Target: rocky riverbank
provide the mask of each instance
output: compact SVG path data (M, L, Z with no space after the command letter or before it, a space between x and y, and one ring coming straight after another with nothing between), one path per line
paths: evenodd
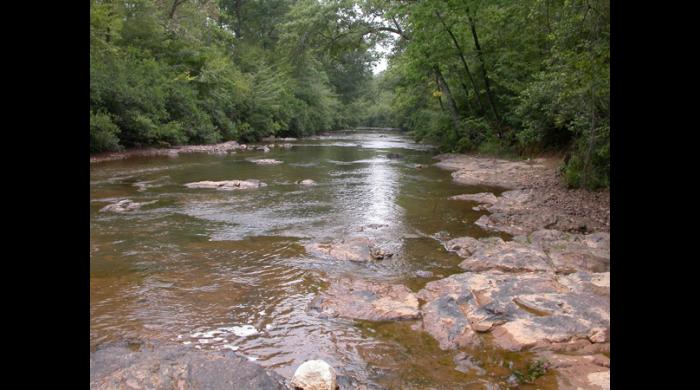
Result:
M426 236L437 241L458 265L457 271L433 276L432 272L416 271L417 275L430 279L411 286L378 277L367 279L360 273L349 276L329 275L327 286L311 297L305 311L323 321L347 319L404 326L408 333L421 335L448 354L447 369L469 374L474 381L489 389L515 387L523 383L520 374L539 387L535 374L543 370L549 370L548 381L555 376L558 389L608 389L610 370L610 268L609 193L571 190L560 184L554 159L513 161L458 155L440 155L436 166L451 170L454 181L468 185L498 187L502 190L455 195L448 202L469 202L466 207L489 212L475 223L494 234L490 237ZM184 346L139 347L138 351L123 345L100 348L91 354L91 388L228 388L279 389L292 388L292 378L284 378L230 351L198 350ZM322 262L334 262L364 268L400 260L405 254L393 236L375 232L378 225L369 224L344 237L305 243L301 253ZM184 183L189 189L263 191L266 183L254 179ZM376 385L359 384L346 367L338 365L331 379L341 390L371 388ZM531 373L518 372L499 359L513 352L518 356L535 356L544 363L533 364ZM151 205L153 201L137 202L122 199L102 208L101 212L130 213ZM241 145L229 143L187 150L216 153L240 150ZM307 187L303 191L318 191L312 179L294 182ZM497 351L495 358L485 358L486 351ZM543 388L556 388L549 382Z
M195 153L222 154L236 153L238 151L243 151L254 150L268 152L272 149L278 147L288 149L293 147L293 142L298 140L295 138L282 138L269 137L262 139L263 144L251 145L243 144L233 141L208 145L187 145L168 148L139 148L118 152L110 152L97 154L90 156L90 163L97 163L107 161L120 160L135 157L169 156L174 157L180 154Z
M443 246L464 259L459 265L465 272L430 282L415 294L404 285L357 279L335 279L308 307L323 317L342 317L359 320L382 321L418 320L413 328L430 334L443 350L461 350L462 359L455 362L457 371L467 359L472 371L486 373L470 357L468 351L486 346L503 350L533 352L546 361L548 367L556 371L559 389L609 389L610 290L609 191L591 192L564 188L557 175L556 162L551 159L512 161L461 155L440 155L436 166L451 170L454 180L462 184L497 186L505 190L500 194L482 193L453 196L452 200L473 202L476 209L490 211L476 222L484 229L512 234L514 239L459 237L443 241ZM325 244L312 244L306 248L309 254L341 261L381 261L381 257L371 256L376 243L369 240L347 239Z

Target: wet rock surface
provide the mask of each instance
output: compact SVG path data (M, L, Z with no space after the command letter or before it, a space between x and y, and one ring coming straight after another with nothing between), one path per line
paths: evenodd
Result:
M101 212L124 213L137 210L141 208L142 206L156 203L157 200L147 202L143 202L139 203L128 199L124 199L108 205L100 209Z
M283 377L231 352L200 351L182 346L162 346L154 348L143 348L139 351L135 351L125 346L109 346L90 354L90 389L231 389L276 390L288 389Z
M213 189L226 190L249 189L264 187L267 185L259 180L251 179L246 180L241 180L219 181L203 181L184 184L187 188L198 188Z
M415 319L420 317L419 303L415 295L406 287L402 285L371 281L360 279L340 279L331 282L331 285L310 303L309 309L330 317L340 316L346 318L375 321Z
M378 260L393 256L393 254L390 250L381 247L367 237L350 237L341 240L337 240L329 243L312 243L305 245L306 251L312 255L322 257L345 261L355 261L360 262Z
M478 375L483 375L487 372L475 362L473 358L469 354L461 352L455 356L453 360L456 366L456 370L465 373L475 372Z
M579 389L594 390L606 390L610 389L610 359L602 354L588 355L584 356L568 355L547 352L540 354L557 373L557 382L559 390L575 390Z

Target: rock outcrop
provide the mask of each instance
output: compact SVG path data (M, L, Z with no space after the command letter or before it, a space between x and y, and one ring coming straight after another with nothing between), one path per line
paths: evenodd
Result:
M467 271L498 270L506 272L533 272L538 271L545 272L572 273L578 271L601 272L610 271L610 239L608 233L579 234L569 233L553 230L538 230L528 235L516 236L513 241L505 241L496 237L483 238L478 240L470 237L461 237L447 241L444 245L447 250L453 251L462 257L467 258L459 266Z
M435 338L443 349L449 349L474 345L479 342L478 333L491 332L496 345L507 350L543 349L559 351L606 351L609 347L609 281L607 288L604 281L609 280L609 274L577 273L565 276L542 272L531 272L515 273L495 271L478 272L468 272L428 283L416 296L426 302L422 308L423 328Z
M262 390L283 390L288 388L283 377L231 352L203 351L181 346L165 346L134 351L124 346L113 346L100 349L90 355L90 389L239 389Z
M362 320L382 321L387 320L402 320L420 318L419 303L415 295L406 287L402 285L385 283L359 279L340 279L332 281L329 287L315 298L309 305L309 309L316 311L327 317L341 317Z

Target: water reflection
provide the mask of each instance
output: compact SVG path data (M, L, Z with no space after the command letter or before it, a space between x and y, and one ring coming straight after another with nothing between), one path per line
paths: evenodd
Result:
M367 179L368 186L370 187L368 203L369 206L364 214L365 220L371 224L383 224L389 221L396 224L400 223L402 218L401 212L395 202L398 184L396 179L397 175L396 171L388 161L379 161L371 164L368 170L369 172Z
M368 329L359 329L354 321L320 318L304 309L328 278L348 274L398 281L413 287L420 285L412 280L417 269L434 271L436 275L452 272L460 259L456 255L439 251L441 245L427 236L403 240L404 233L445 231L455 236L473 234L470 222L481 216L465 204L446 200L448 196L468 192L451 182L449 173L432 167L419 171L411 168L413 163L430 164L431 156L420 146L397 134L351 134L301 141L292 149L275 149L264 156L285 162L276 166L259 166L246 162L246 158L262 158L263 153L249 152L226 156L193 155L114 161L91 165L91 348L126 338L154 339L190 345L203 349L232 349L289 378L298 364L308 359L321 358L368 383L386 377L388 369L401 378L401 366L378 367L377 356L405 359L400 342L376 339ZM360 232L378 240L402 245L395 257L371 264L321 260L308 257L302 244L307 241L325 241ZM185 188L183 184L194 181L244 179L257 178L269 186L251 191L223 191ZM98 212L108 201L127 198L142 203L157 199L157 203L124 215ZM294 183L303 179L313 179L318 185L307 189ZM388 152L402 154L400 161L386 158ZM440 387L439 379L426 377L426 381ZM432 359L417 350L415 359ZM399 381L397 387L407 388Z

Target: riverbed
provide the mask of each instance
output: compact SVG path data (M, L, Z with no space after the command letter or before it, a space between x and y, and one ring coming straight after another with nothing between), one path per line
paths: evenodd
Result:
M504 351L487 346L468 351L485 371L456 371L454 359L460 350L442 350L431 336L415 327L417 321L370 322L320 316L307 307L332 279L349 277L401 284L416 292L428 283L463 271L457 266L463 259L444 248L443 241L464 236L477 238L494 236L509 240L511 235L484 230L473 223L488 212L475 210L472 203L448 199L453 195L488 192L501 194L503 187L457 185L449 172L435 167L431 148L394 131L349 131L294 141L291 148L218 154L199 153L132 158L91 164L90 341L92 350L126 340L137 348L153 344L180 344L203 350L231 350L289 379L298 365L309 359L322 359L359 383L392 388L420 389L485 388L491 383L501 383L533 357L529 353ZM337 261L312 256L304 249L308 243L327 242L358 234L389 244L394 256L372 262ZM259 179L266 187L228 191L184 186L190 182ZM134 211L116 213L99 211L105 206L123 199L145 204ZM536 388L557 388L552 372L537 380ZM256 159L275 159L281 164L259 165ZM303 186L298 182L311 178L317 185Z

